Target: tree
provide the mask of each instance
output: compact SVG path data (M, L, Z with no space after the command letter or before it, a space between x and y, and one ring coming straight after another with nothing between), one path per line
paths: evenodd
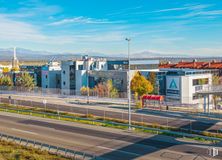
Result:
M150 81L148 80L138 72L134 75L134 76L132 80L131 81L131 89L133 92L137 92L140 97L145 94L148 94L153 92L153 87Z
M84 86L80 89L81 96L82 95L86 96L88 91L89 91L89 88L88 88Z
M105 85L102 83L100 83L96 85L94 89L99 97L105 97L107 93L107 89Z
M158 87L154 87L156 86L156 73L154 72L150 72L148 79L154 88L153 93L154 94L158 94Z
M35 86L35 83L33 77L29 74L25 72L26 73L22 73L22 75L18 78L17 78L16 82L16 86L21 87L28 90L32 90Z
M4 67L2 71L3 73L7 73L11 71L10 70L8 67Z
M110 96L108 97L113 98L118 98L119 94L118 95L118 90L116 88L112 88L111 93L110 91Z
M13 83L11 77L7 76L3 76L1 77L0 78L0 86L5 86L9 87L13 86Z
M97 85L96 86L94 89L96 92L98 96L103 97L108 96L106 97L114 98L118 97L118 91L113 85L113 84L112 80L108 80L104 83L105 82L101 83L100 83Z
M16 72L20 70L18 67L15 67L11 69L12 72Z
M118 96L118 91L113 85L113 84L112 80L108 80L106 83L107 90L108 96L108 97L113 98L117 98Z
M220 83L220 77L215 75L212 77L212 85L219 85Z

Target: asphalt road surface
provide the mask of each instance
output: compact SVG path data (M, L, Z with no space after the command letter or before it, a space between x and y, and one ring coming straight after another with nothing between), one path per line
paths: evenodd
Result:
M197 142L187 141L166 136L127 132L122 130L113 129L95 126L85 125L76 123L53 120L36 117L0 112L0 132L3 133L34 140L66 148L89 153L106 159L115 160L130 160L134 159L147 160L195 160L202 159L206 160L215 159L222 159L222 149L219 145L219 156L212 158L207 155L209 144L201 144Z
M128 120L128 115L127 110L120 109L116 108L111 109L107 107L102 107L94 105L71 104L64 101L64 100L56 98L57 99L49 98L48 97L47 102L46 106L42 103L42 98L30 97L17 96L13 96L11 102L9 102L9 100L5 94L5 98L4 99L2 94L1 97L1 102L8 103L14 103L14 100L16 100L16 104L28 106L36 106L44 108L57 110L66 112L70 112L82 114L91 114L97 116L103 117L114 118L124 120ZM222 122L218 120L211 120L200 118L196 118L190 119L178 116L172 115L172 118L171 116L162 114L158 115L157 114L153 115L153 114L148 112L147 114L141 113L132 113L132 120L138 122L143 122L153 124L158 124L166 126L175 127L180 128L182 132L184 129L188 130L193 129L191 130L204 131L208 131L217 133L219 131L218 130L222 129Z

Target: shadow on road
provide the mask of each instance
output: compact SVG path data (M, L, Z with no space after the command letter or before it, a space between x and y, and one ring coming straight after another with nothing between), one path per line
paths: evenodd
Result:
M131 144L126 146L120 147L117 149L107 153L106 153L100 156L107 159L124 160L129 160L136 159L140 158L145 160L150 155L155 154L156 158L158 158L158 156L161 160L168 159L173 159L178 160L182 159L197 160L197 159L204 160L209 158L213 158L208 155L208 147L211 146L216 146L216 144L211 144L201 143L203 144L198 143L199 147L195 146L197 143L189 141L180 140L177 138L173 137L169 137L161 135L156 135L150 138L145 138L141 140L139 140ZM214 159L222 159L222 152L219 152L219 155ZM200 129L203 131L206 130L211 126L207 125L209 126L204 126ZM189 125L185 125L180 127L185 128L191 127ZM199 122L195 123L194 121L193 125L194 127L198 125ZM159 152L157 152L164 149L166 149L165 151ZM183 153L185 154L180 154L179 152ZM147 156L146 158L143 156ZM214 124L211 125L213 126Z

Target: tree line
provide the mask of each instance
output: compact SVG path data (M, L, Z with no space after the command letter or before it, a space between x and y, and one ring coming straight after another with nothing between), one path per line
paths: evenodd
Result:
M156 82L155 76L153 75L150 76L151 79L147 79L147 78L140 74L140 72L137 72L134 76L131 81L131 90L134 95L134 99L138 99L139 100L143 95L148 94L153 94L154 92L154 86ZM88 88L84 86L80 89L81 95L87 95L89 92L89 95L93 96L93 94L98 95L96 96L103 97L117 98L119 97L119 93L118 89L114 87L113 82L112 80L107 80L106 82L102 82L97 84L94 88Z
M14 82L12 77L8 75L4 75L4 74L0 76L0 86L3 87L11 87L15 86L17 87L21 87L25 89L30 90L34 89L35 85L34 79L29 73L25 72L26 73L23 73L15 79L15 80Z

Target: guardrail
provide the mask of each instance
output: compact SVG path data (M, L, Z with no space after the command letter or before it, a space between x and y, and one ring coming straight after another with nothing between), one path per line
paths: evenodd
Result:
M201 89L203 90L198 91L199 93L212 92L216 92L214 93L219 92L221 93L222 91L222 85L208 85L206 86L205 86Z
M24 112L22 113L26 113L26 115L40 114L43 117L49 116L58 118L59 119L63 118L66 119L66 118L76 120L91 121L92 123L96 123L96 122L104 124L114 125L118 126L129 127L129 125L127 124L110 121L93 119L87 118L78 117L65 115L58 114L52 113L40 112L29 110L24 110L12 108L2 107L0 107L0 108L6 110L4 111L9 112L9 110L19 113ZM147 127L136 125L131 125L132 128L146 130L154 132L157 134L162 133L183 137L192 138L201 138L206 140L215 141L222 141L222 138L211 137L199 135L200 134L204 132L196 130L183 129L180 131L190 131L193 133L189 133L174 131L164 129ZM210 131L209 133L211 133ZM194 134L195 133L197 134Z
M88 154L84 152L81 152L68 149L52 145L51 145L44 143L33 140L26 139L14 136L1 133L0 134L0 139L3 140L10 142L13 142L24 146L36 148L42 150L48 151L49 153L63 156L71 159L78 160L106 160L99 157L97 157L93 155Z

